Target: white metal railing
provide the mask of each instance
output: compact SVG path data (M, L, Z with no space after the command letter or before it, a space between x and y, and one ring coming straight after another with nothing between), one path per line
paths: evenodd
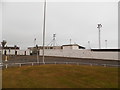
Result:
M26 62L24 63L12 63L8 64L10 63L6 64L1 64L1 66L0 67L5 68L12 67L16 66L21 67L25 65L30 65L31 66L38 65L51 64L69 64L80 65L84 65L97 66L95 65L99 66L110 67L108 66L113 67L120 67L120 65L104 64L93 63L89 63L75 62L43 62L45 63L41 62Z

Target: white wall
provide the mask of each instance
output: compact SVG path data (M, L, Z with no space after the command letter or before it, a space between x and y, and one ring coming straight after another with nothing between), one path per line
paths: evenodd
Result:
M79 49L79 47L77 46L63 46L63 50L68 50L75 49Z
M20 50L16 50L17 51L17 55L24 55L25 53L25 51L26 51L26 55L30 55L30 54L29 50ZM9 55L10 54L11 55L15 55L15 50L13 50L11 49L9 54L9 50L5 50L7 51L6 54ZM5 49L4 51L3 49L3 55L4 53Z
M63 46L63 50L71 50L72 48L72 46Z
M91 58L102 59L117 60L118 60L118 52L98 52L86 50L45 50L45 55L48 56L54 56L69 57L84 58ZM40 50L40 55L42 55L42 50Z
M118 52L102 52L98 51L100 52L95 51L85 50L72 50L68 49L70 50L55 49L45 49L45 55L48 56L54 56L69 57L84 58L91 58L102 59L117 60L118 60ZM18 51L18 55L24 55L25 50L16 50ZM13 55L15 54L15 50L11 50L10 54ZM30 51L28 50L26 50L26 55L30 55ZM40 55L42 55L42 50L40 50ZM7 54L9 54L9 50L7 50Z
M79 47L77 46L72 46L72 49L79 49Z

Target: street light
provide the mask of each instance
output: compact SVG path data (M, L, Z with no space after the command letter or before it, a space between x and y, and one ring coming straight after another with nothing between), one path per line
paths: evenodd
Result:
M102 26L102 24L98 24L98 27L97 27L99 31L99 49L101 49L101 43L100 38L101 40L100 33L100 29Z

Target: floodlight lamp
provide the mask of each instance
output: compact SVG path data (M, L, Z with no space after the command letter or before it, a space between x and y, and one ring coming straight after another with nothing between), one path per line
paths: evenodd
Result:
M102 26L102 24L98 24L98 27L96 28L101 28Z

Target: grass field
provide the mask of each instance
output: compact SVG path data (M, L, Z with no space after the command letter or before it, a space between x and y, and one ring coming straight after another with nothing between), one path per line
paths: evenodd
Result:
M39 66L24 66L19 68L15 67L13 68L4 69L2 73L3 77L1 78L3 79L2 84L3 88L118 88L118 68L112 67L93 66L79 65L80 66L76 65L41 65Z

